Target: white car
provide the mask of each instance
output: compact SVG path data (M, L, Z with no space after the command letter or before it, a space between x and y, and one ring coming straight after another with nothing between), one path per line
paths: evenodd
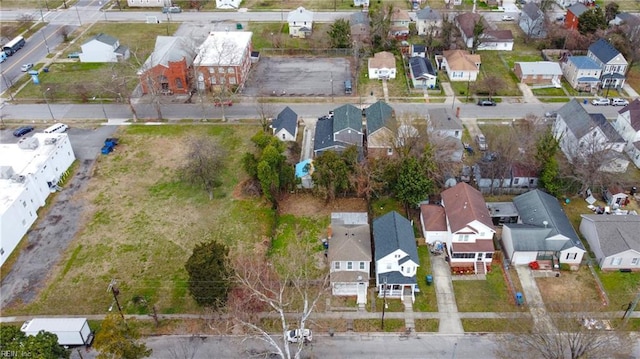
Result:
M613 98L611 101L611 105L614 106L625 106L629 105L629 101L625 99L621 98Z
M595 106L599 106L603 105L606 106L610 104L610 100L607 98L596 98L591 101L591 104Z
M513 21L516 19L513 16L505 15L502 17L502 21Z
M21 70L22 72L26 72L30 70L34 65L31 63L26 63L21 66Z
M309 329L304 329L304 333L303 335L303 331L299 329L294 329L296 330L291 330L287 331L287 341L290 343L298 343L302 340L304 340L304 342L311 342L312 340L312 331Z

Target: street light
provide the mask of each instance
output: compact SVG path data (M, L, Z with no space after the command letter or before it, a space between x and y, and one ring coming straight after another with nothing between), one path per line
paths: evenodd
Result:
M50 113L51 117L54 123L56 121L53 113L46 95L46 94L52 89L48 88L43 92L43 97Z

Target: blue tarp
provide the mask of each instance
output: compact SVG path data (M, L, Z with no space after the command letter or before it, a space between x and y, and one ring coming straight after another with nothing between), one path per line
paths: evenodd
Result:
M307 164L311 164L312 167L312 161L311 159L307 159L296 164L295 169L295 174L297 178L301 178L305 176L310 174L310 172L306 170L306 168Z

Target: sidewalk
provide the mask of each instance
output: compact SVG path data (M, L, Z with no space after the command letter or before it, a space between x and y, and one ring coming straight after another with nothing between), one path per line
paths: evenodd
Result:
M451 278L451 274L449 266L444 257L441 255L439 256L432 256L431 261L433 272L433 276L437 299L438 309L440 315L439 328L438 333L457 334L464 333L457 307Z

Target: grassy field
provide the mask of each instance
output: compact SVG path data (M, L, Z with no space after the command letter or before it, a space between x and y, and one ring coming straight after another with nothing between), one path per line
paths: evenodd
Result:
M428 312L437 311L437 300L434 285L427 285L425 278L427 274L432 274L429 249L427 246L418 246L418 253L420 260L420 265L418 268L416 276L420 293L417 293L413 308L414 311Z
M418 332L437 332L439 327L439 320L435 319L415 319L414 323L415 325L415 331Z
M482 79L490 76L494 76L503 80L504 84L504 88L497 90L497 96L520 96L522 95L517 86L516 78L508 64L500 56L497 51L480 51L476 52L481 56L482 63L480 69L480 75L478 81L482 81Z
M494 265L486 280L467 280L453 281L453 286L456 300L459 312L506 312L517 311L518 307L512 304L509 297L509 292L499 267Z
M597 270L598 275L608 295L610 310L620 310L626 307L628 303L632 302L634 298L640 290L640 273L604 272Z
M403 332L405 329L405 321L401 319L388 319L388 318L384 320L384 330L381 329L381 319L358 319L354 320L353 324L355 332Z

